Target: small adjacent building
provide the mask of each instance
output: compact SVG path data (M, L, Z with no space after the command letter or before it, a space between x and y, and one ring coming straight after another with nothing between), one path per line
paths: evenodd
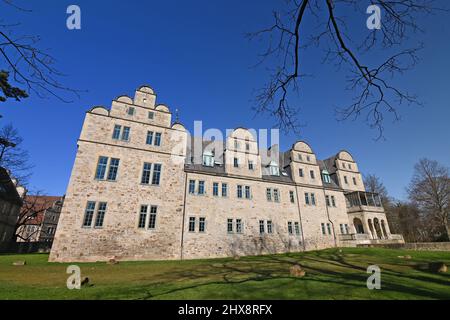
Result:
M0 167L0 252L8 251L14 243L14 234L16 225L23 202L17 190L16 186L12 180L6 168Z

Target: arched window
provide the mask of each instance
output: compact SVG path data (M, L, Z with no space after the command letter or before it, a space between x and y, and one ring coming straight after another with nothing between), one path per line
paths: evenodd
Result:
M327 183L331 183L331 180L329 172L326 170L322 170L322 176L323 182Z

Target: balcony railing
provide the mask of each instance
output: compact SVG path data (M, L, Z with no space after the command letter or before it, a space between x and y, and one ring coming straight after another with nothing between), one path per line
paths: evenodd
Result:
M348 193L344 196L346 196L347 206L348 208L355 207L367 206L372 207L377 207L382 208L382 204L381 199L379 195L375 193L357 191L355 192Z

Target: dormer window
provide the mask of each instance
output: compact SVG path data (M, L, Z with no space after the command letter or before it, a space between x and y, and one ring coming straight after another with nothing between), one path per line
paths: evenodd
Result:
M206 166L210 167L214 167L214 155L213 153L209 151L205 151L203 154L203 165Z
M272 160L269 164L269 171L270 175L275 176L279 176L280 174L280 172L278 164L273 161Z
M323 170L322 173L322 178L325 183L331 183L331 180L329 172L327 170Z

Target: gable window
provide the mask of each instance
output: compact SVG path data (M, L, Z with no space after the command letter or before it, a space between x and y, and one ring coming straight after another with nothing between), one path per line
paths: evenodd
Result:
M345 168L346 168L346 167L345 163L342 163L342 167Z
M111 181L115 181L117 176L118 169L120 160L115 158L111 158L109 166L109 169L107 179Z
M234 158L233 160L234 162L233 163L235 168L238 168L239 167L238 158Z
M248 164L249 171L250 170L254 170L254 168L253 161L249 161Z
M309 155L306 156L308 162L310 162L310 160L311 160Z
M245 186L245 197L246 199L250 199L251 197L251 191L250 186Z
M250 149L250 145L247 141L245 144L246 151L249 151Z
M293 228L292 223L290 220L288 223L288 231L289 235L292 235L293 233Z
M330 200L330 196L328 195L325 196L326 204L329 208L331 205Z
M315 175L313 170L310 170L310 175L311 179L315 179Z
M351 178L353 179L353 184L356 185L357 185L357 182L355 177Z
M347 176L344 176L344 180L345 184L348 184Z
M233 231L233 219L227 219L227 231L228 233L232 233Z
M121 126L122 125L115 125L114 127L112 139L118 140L120 138Z
M205 192L205 181L199 181L198 186L198 193L199 195L203 195Z
M270 175L275 176L279 176L280 173L279 170L278 164L273 161L271 161L269 165L269 169Z
M228 187L227 183L222 183L222 197L227 197L227 188L228 190L227 185Z
M304 177L304 173L302 168L299 168L299 177Z
M219 183L214 182L213 185L213 196L218 196L219 194Z
M148 113L148 119L153 120L154 118L154 112L150 111Z
M237 139L235 137L234 140L234 148L237 149L239 148L239 143Z
M300 235L300 229L299 222L294 222L295 230L296 235Z
M305 204L308 205L310 204L309 195L308 193L304 193L305 199Z
M274 199L275 202L279 202L279 191L278 189L274 189L273 191Z
M271 188L267 188L266 191L266 197L267 201L272 201L272 192Z
M155 133L155 138L154 145L157 146L161 146L161 138L162 134L158 132Z
M242 233L242 220L240 219L236 219L236 233Z
M148 145L152 145L153 143L153 135L154 135L153 131L147 131L146 144Z
M88 201L83 222L83 226L85 227L89 227L91 226L94 214L95 206L95 202L91 201Z
M214 167L214 158L213 153L209 151L205 151L203 154L203 165L206 166L210 167Z
M295 203L294 191L289 191L290 201L291 203Z
M130 127L125 127L124 125L122 133L121 140L125 141L129 141L130 131Z
M324 182L327 183L331 183L331 179L328 171L327 170L323 170L322 173L322 177Z
M351 164L348 164L348 167L351 171L352 167Z
M189 220L189 224L188 228L189 232L195 232L195 228L196 218L194 217L190 217Z
M237 196L238 198L242 198L243 197L242 190L242 185L238 185L237 188Z
M331 196L331 203L333 207L336 207L335 198L334 196Z
M135 108L133 107L129 107L127 111L128 115L133 116L135 113Z
M204 217L200 217L199 220L199 232L205 232L206 220L206 218Z
M265 227L264 220L260 220L259 223L259 230L260 234L264 234L265 232Z
M189 189L189 194L195 194L195 187L196 181L194 180L189 180L189 186L188 191Z
M298 159L299 161L303 161L302 154L298 154Z
M97 166L95 177L95 179L102 180L104 179L106 172L108 157L100 156L99 159Z

